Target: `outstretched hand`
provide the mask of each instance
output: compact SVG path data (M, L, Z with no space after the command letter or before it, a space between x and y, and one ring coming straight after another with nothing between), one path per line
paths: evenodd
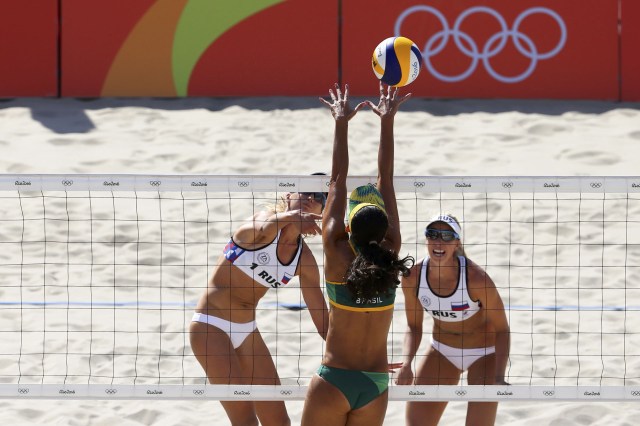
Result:
M367 104L366 102L361 102L352 109L349 104L348 99L349 89L348 84L345 84L344 94L341 90L340 86L336 83L333 91L331 88L328 92L333 102L329 102L322 98L319 98L321 102L331 109L332 115L336 121L348 121L355 116L355 114Z
M377 106L370 101L365 101L379 117L383 118L389 116L393 117L397 111L400 105L411 97L411 92L403 96L398 96L398 87L387 86L380 81L380 99ZM386 87L386 95L385 92L385 85Z

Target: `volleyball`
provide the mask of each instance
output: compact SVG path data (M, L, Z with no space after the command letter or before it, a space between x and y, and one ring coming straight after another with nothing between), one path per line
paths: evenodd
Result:
M391 86L400 87L405 86L413 82L419 75L422 64L422 56L416 45L410 39L400 36L398 37L389 37L378 44L373 53L372 58L372 67L376 77L386 84Z

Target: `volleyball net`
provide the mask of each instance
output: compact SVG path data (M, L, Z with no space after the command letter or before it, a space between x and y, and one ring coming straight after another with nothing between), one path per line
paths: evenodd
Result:
M296 282L268 292L258 305L256 321L278 370L282 386L210 385L190 348L188 330L195 304L206 288L207 281L233 231L251 215L289 192L327 191L328 177L324 176L57 175L1 175L0 186L0 398L206 399L301 400L325 348L310 318ZM402 255L425 256L424 227L436 212L453 213L462 223L465 250L469 258L486 270L498 287L511 329L511 351L505 378L512 386L468 386L464 374L459 386L397 386L391 378L390 400L617 400L640 399L640 177L410 177L395 177L403 240ZM389 361L401 361L406 324L403 295L399 290L388 343ZM321 237L306 238L322 270L323 259ZM424 334L416 362L426 355L431 320L425 317ZM372 176L349 177L349 189L376 180Z

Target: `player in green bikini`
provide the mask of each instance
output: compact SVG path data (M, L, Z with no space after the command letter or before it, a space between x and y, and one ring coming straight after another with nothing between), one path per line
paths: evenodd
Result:
M302 426L327 425L381 425L384 419L388 400L389 365L387 355L387 338L392 318L396 289L399 283L399 274L407 273L414 261L412 257L398 258L401 242L398 214L393 181L394 146L394 118L399 106L411 96L398 96L398 89L381 85L379 105L366 101L352 109L348 102L348 87L342 92L338 84L330 93L332 103L321 99L331 110L335 123L331 181L326 207L323 216L323 243L325 258L325 277L331 309L325 353L321 365L312 379L306 398L302 418ZM356 188L349 197L348 225L345 229L344 219L347 208L348 138L348 122L367 104L381 119L380 144L378 154L378 178L376 186L369 185Z

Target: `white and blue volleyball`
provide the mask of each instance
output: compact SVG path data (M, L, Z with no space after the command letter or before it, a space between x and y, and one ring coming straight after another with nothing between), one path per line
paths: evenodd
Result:
M372 65L375 75L384 83L390 86L400 87L405 86L413 82L418 76L420 72L422 64L422 56L416 45L409 39L405 37L400 36L388 38L382 41L375 49L372 56Z

